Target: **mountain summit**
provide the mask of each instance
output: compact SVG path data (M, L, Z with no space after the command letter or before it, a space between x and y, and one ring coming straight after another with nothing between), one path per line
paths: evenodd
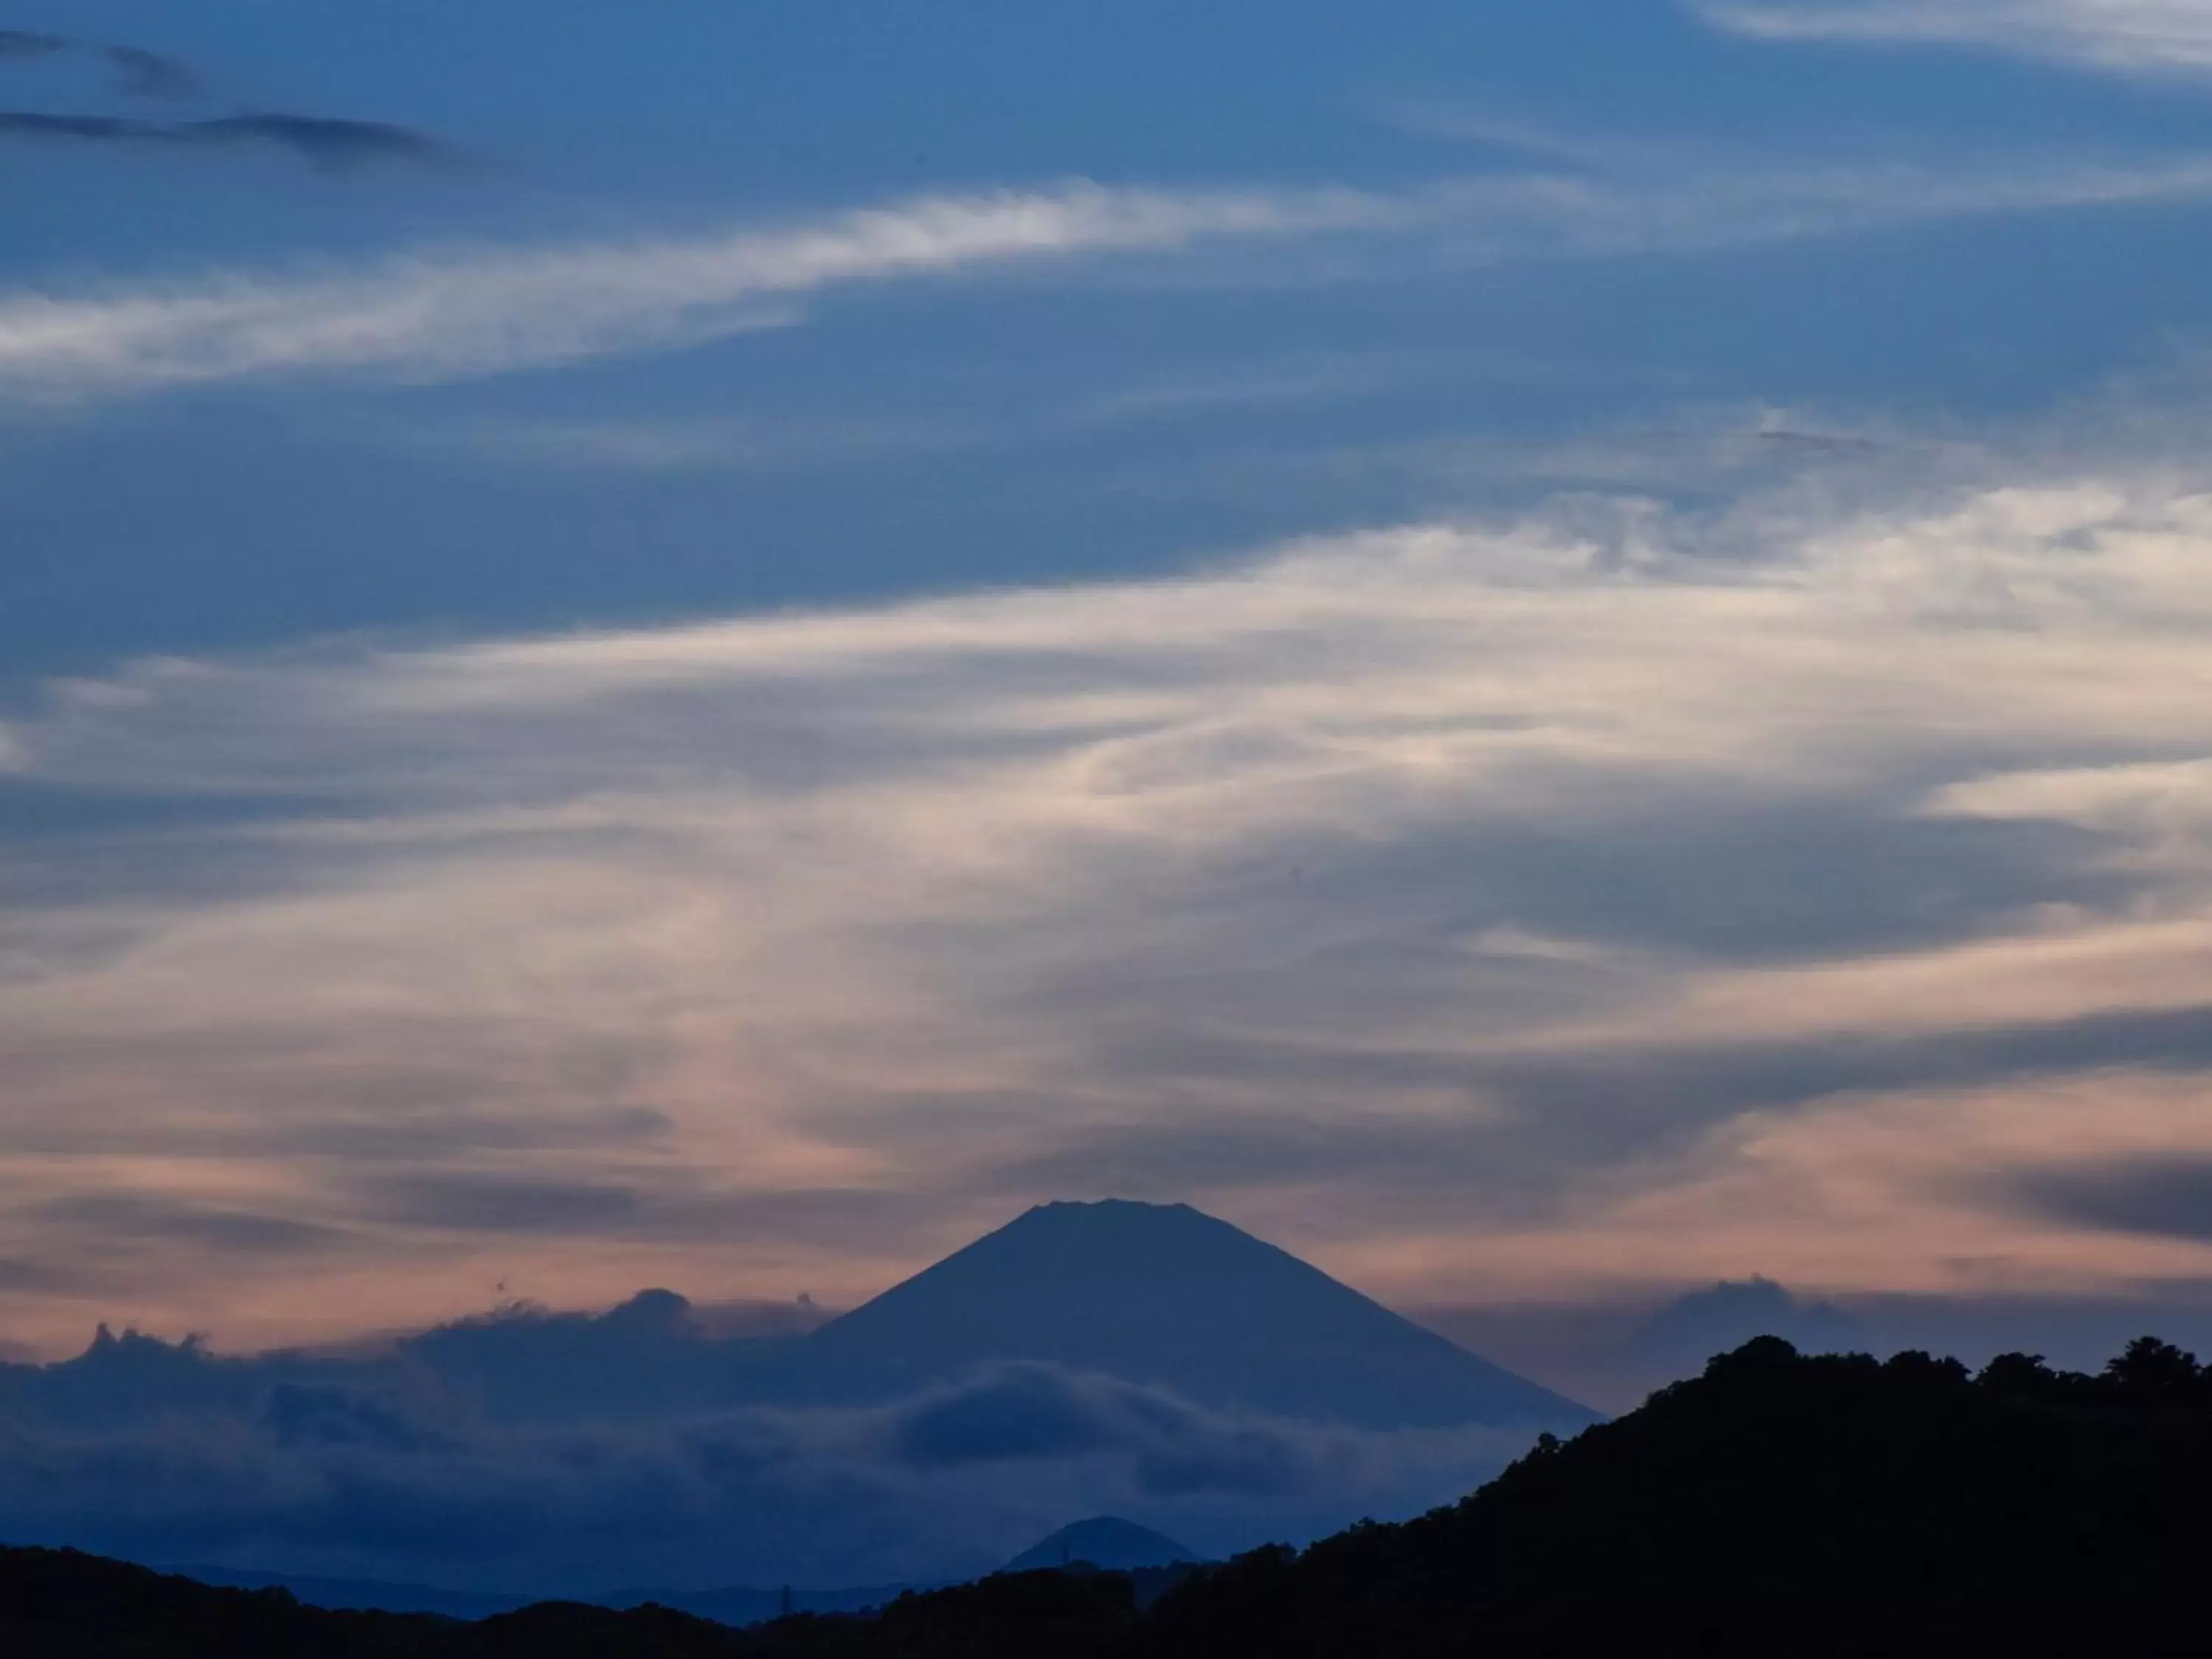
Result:
M1417 1326L1285 1252L1187 1206L1109 1201L1044 1204L808 1336L788 1353L778 1392L817 1402L859 1403L896 1398L995 1362L1037 1362L1167 1388L1201 1405L1377 1428L1479 1425L1580 1428L1595 1414Z

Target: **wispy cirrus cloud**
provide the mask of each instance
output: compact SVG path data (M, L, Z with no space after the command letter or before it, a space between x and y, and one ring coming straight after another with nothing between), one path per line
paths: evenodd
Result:
M1176 248L1207 237L1267 235L1369 223L1392 208L1353 192L1184 194L1077 186L1057 191L922 199L794 226L682 239L404 255L361 270L297 274L236 273L216 280L82 299L21 293L0 299L0 387L94 395L277 374L367 373L427 380L480 374L620 351L660 349L734 333L783 316L790 302L845 283L931 276L1083 254Z
M2072 162L1958 170L1908 166L1744 172L1694 168L1602 178L1535 174L1454 180L1395 193L1334 188L1196 191L1066 185L1057 189L926 198L799 222L691 236L524 248L484 247L397 255L354 269L248 270L96 293L0 293L0 395L80 398L125 396L182 386L310 375L442 380L695 344L790 319L794 307L843 287L1045 268L1118 257L1209 258L1215 278L1272 282L1396 274L1411 268L1704 249L1844 234L1950 216L2046 211L2212 194L2212 158L2186 156L2106 165ZM1298 262L1276 257L1285 245L1302 250Z
M1694 11L1710 23L1733 32L1767 40L1942 45L1981 47L2118 70L2212 71L2212 6L2203 0L1695 0Z

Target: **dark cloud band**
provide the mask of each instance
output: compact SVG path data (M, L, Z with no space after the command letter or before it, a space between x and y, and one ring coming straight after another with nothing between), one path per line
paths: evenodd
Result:
M70 50L71 43L64 38L32 32L9 29L0 31L0 60L36 58L57 55Z
M2015 1191L2033 1212L2064 1222L2102 1230L2197 1242L2212 1241L2212 1158L2174 1158L2126 1160L2081 1169L2039 1172L2020 1180Z
M186 101L203 96L207 89L204 77L191 64L168 55L128 45L91 46L66 37L36 31L0 30L0 61L45 58L80 52L96 53L111 71L116 90L125 96L152 101Z
M0 137L199 152L265 147L289 151L325 173L343 173L383 163L442 167L456 164L459 155L439 141L411 129L389 124L337 119L281 113L259 113L177 123L150 122L118 117L0 111Z
M564 1589L636 1583L884 1583L988 1571L1071 1512L1135 1510L1218 1553L1273 1535L1313 1535L1364 1513L1406 1512L1464 1491L1521 1449L1522 1437L1498 1431L1389 1434L1208 1409L1168 1391L1034 1364L994 1366L869 1409L799 1410L743 1404L743 1360L763 1342L710 1340L690 1328L682 1300L659 1292L597 1319L522 1315L426 1334L386 1354L353 1359L284 1353L245 1361L106 1330L80 1358L54 1367L0 1366L0 1402L12 1429L0 1451L0 1512L14 1538L78 1544L141 1559ZM692 1376L719 1382L724 1403L712 1407L645 1383Z
M113 46L104 48L104 57L115 72L118 90L129 96L157 101L182 101L201 96L205 88L198 73L182 61L165 55L131 46Z

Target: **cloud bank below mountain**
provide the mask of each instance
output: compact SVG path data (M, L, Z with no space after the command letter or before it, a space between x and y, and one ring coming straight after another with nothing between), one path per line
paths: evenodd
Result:
M0 1521L11 1541L64 1543L147 1561L543 1595L791 1583L820 1588L938 1580L986 1572L1069 1516L1108 1508L1174 1523L1219 1551L1328 1531L1363 1515L1411 1513L1478 1484L1522 1449L1528 1436L1487 1431L1376 1433L1205 1410L1166 1391L1034 1364L992 1366L868 1410L670 1404L653 1394L653 1363L612 1315L588 1333L591 1355L629 1383L594 1402L578 1394L517 1414L431 1337L385 1358L231 1360L134 1336L103 1340L81 1358L34 1379L0 1370ZM477 1358L501 1336L497 1322L476 1328ZM719 1346L690 1338L695 1359ZM532 1348L525 1319L518 1353Z

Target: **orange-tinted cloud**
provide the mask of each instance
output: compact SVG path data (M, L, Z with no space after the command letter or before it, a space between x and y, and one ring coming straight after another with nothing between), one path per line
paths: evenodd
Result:
M1749 503L1725 523L1644 524L1608 541L1554 522L1413 526L1296 544L1200 577L410 650L339 642L251 659L151 661L62 685L0 735L15 787L164 803L163 827L11 847L0 1003L10 1134L0 1152L0 1304L9 1328L58 1345L100 1311L214 1328L231 1341L428 1316L481 1304L494 1285L586 1300L665 1281L707 1295L859 1297L1036 1198L1115 1191L1200 1200L1398 1299L1443 1300L1762 1272L1830 1288L2096 1285L2203 1275L2212 1248L2030 1200L2039 1170L2206 1154L2193 1090L2212 1061L2212 918L2196 801L2212 742L2212 505L2161 481L2106 476L1812 516Z

